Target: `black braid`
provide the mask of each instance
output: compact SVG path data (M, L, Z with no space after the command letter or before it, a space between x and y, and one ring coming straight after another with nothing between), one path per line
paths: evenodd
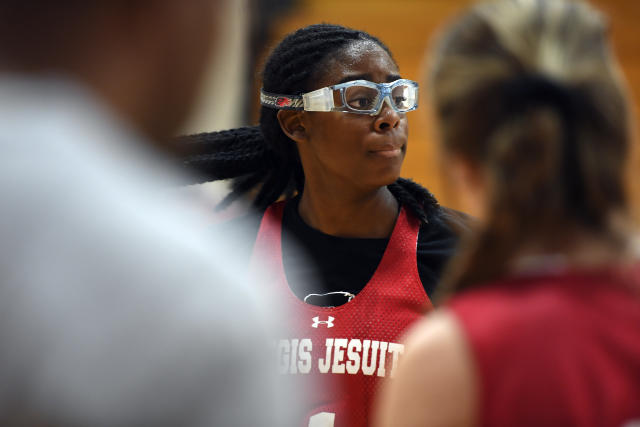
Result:
M264 174L253 173L240 177L234 178L231 185L232 191L216 206L216 210L221 210L227 207L234 201L240 197L240 195L249 191L264 180Z
M434 196L425 188L409 179L400 178L392 184L387 186L399 203L406 207L424 223L428 223L431 216L437 212L440 208L439 204Z
M301 192L304 186L304 175L296 144L284 134L277 119L277 110L262 106L259 127L251 127L180 137L187 154L183 161L184 166L201 173L202 181L210 180L233 179L232 192L222 201L222 207L260 186L253 203L257 209L263 210L282 196L291 197L296 191ZM391 52L380 40L364 32L334 25L320 24L306 27L287 35L272 52L266 62L263 73L263 87L266 92L295 95L307 92L329 56L357 40L367 40L376 43L392 57ZM398 188L394 183L394 194L405 199L407 205L411 207L411 196L420 197L413 187L410 191L401 183Z
M183 161L184 166L199 174L200 182L212 181L239 177L249 174L255 174L263 176L278 163L277 156L264 142L264 138L258 127L247 127L225 131L199 134L180 137L179 141L184 151L188 153Z

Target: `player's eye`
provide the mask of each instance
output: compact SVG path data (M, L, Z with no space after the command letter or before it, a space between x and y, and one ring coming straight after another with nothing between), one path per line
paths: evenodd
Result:
M373 105L374 101L374 99L362 97L363 98L352 99L354 100L349 100L348 104L353 108L360 109L371 109Z
M354 86L346 89L345 95L345 99L348 106L354 109L361 110L368 110L373 109L379 95L377 89L363 86Z

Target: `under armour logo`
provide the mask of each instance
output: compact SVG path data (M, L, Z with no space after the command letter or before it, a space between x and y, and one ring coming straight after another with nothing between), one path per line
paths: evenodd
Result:
M312 318L313 322L312 327L317 329L320 324L324 324L329 328L333 327L335 318L331 316L328 316L328 319L325 321L320 321L318 316Z

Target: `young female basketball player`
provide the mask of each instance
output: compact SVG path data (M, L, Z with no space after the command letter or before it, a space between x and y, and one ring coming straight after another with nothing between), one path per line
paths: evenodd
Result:
M294 315L288 333L279 343L283 373L299 386L314 384L304 424L314 426L367 426L370 402L379 379L392 376L403 347L398 341L400 334L430 306L430 296L457 239L453 230L463 225L459 217L439 204L425 188L398 177L407 147L407 113L417 108L418 84L402 78L388 48L369 33L332 25L312 25L288 35L269 56L264 69L260 126L192 136L184 139L196 153L185 162L211 179L235 178L231 199L255 189L254 207L263 212L253 252L276 266L276 279L271 281L271 291L289 306ZM308 263L290 240L295 239L313 263Z
M640 292L637 258L632 248L624 186L624 164L629 152L628 113L623 86L608 44L606 26L601 16L583 2L563 0L501 0L476 6L446 31L433 59L432 94L443 143L460 186L478 205L481 225L479 233L452 264L447 283L455 294L445 306L416 327L408 339L408 350L382 403L381 426L636 426L640 419Z

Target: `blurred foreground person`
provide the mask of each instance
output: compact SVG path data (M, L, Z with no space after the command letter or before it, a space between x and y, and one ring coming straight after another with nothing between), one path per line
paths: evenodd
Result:
M283 425L276 408L278 394L271 375L276 363L266 356L268 318L260 312L266 301L237 280L240 273L228 257L229 243L211 243L194 223L197 217L171 203L164 189L169 185L180 185L182 180L164 165L162 140L168 140L185 117L193 101L211 46L217 2L208 0L100 1L3 0L0 4L0 278L0 426L154 426Z
M405 354L383 400L379 426L632 426L640 422L640 295L637 255L633 250L624 185L624 163L629 154L629 116L623 84L609 46L604 20L595 10L581 2L554 0L524 1L504 0L475 6L450 27L439 44L433 60L431 90L443 144L461 192L476 204L481 218L480 230L449 269L446 306L432 314L409 335Z

